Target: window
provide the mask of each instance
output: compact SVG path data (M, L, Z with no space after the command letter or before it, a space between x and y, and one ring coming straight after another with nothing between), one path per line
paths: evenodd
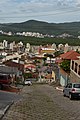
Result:
M72 84L70 82L69 87L70 88L72 88Z
M74 70L74 61L72 61L72 70Z
M77 68L78 64L76 62L75 64L75 71L77 74Z
M74 84L73 87L76 88L80 88L80 84Z
M79 67L78 73L80 76L80 64Z
M72 88L72 83L70 83L65 87L69 88Z

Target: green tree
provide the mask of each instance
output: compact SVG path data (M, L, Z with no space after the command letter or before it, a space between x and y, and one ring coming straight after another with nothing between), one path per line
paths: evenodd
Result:
M64 71L69 72L70 72L70 61L68 60L64 60L61 64L60 66Z
M56 57L64 53L62 52L64 51L57 51L54 53L55 57Z

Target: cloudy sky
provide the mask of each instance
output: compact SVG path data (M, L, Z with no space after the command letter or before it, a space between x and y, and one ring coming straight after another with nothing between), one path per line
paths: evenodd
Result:
M16 22L16 23L34 19L34 20L45 21L51 23L60 23L67 22L80 21L80 0L0 0L0 23L7 23L12 22L10 23Z

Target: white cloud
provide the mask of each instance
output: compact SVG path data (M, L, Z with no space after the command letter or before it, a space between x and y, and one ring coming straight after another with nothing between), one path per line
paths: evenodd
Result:
M56 18L62 14L64 14L63 16L65 20L66 16L68 16L69 12L67 11L71 10L74 11L72 15L73 15L75 16L76 11L74 10L79 9L80 4L80 0L0 0L0 22L5 22L24 21L28 19L45 19L43 20L47 21L45 20L52 21L53 18L53 21L55 17L56 21L60 21L59 20L61 21L61 18L57 20ZM73 20L73 16L72 16L72 20ZM68 18L69 19L68 17L66 20L66 22ZM65 13L65 14L63 13L64 11ZM62 21L64 21L63 18ZM51 13L51 18L50 16ZM78 14L78 11L77 12ZM79 14L78 15L79 17Z

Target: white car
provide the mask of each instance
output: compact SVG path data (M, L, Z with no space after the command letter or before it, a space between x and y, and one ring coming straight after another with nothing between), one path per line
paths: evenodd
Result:
M30 80L26 80L25 79L24 84L29 86L33 84L32 83Z
M66 96L67 96L71 99L76 98L80 98L80 83L68 83L67 86L64 87L63 91L63 95Z

